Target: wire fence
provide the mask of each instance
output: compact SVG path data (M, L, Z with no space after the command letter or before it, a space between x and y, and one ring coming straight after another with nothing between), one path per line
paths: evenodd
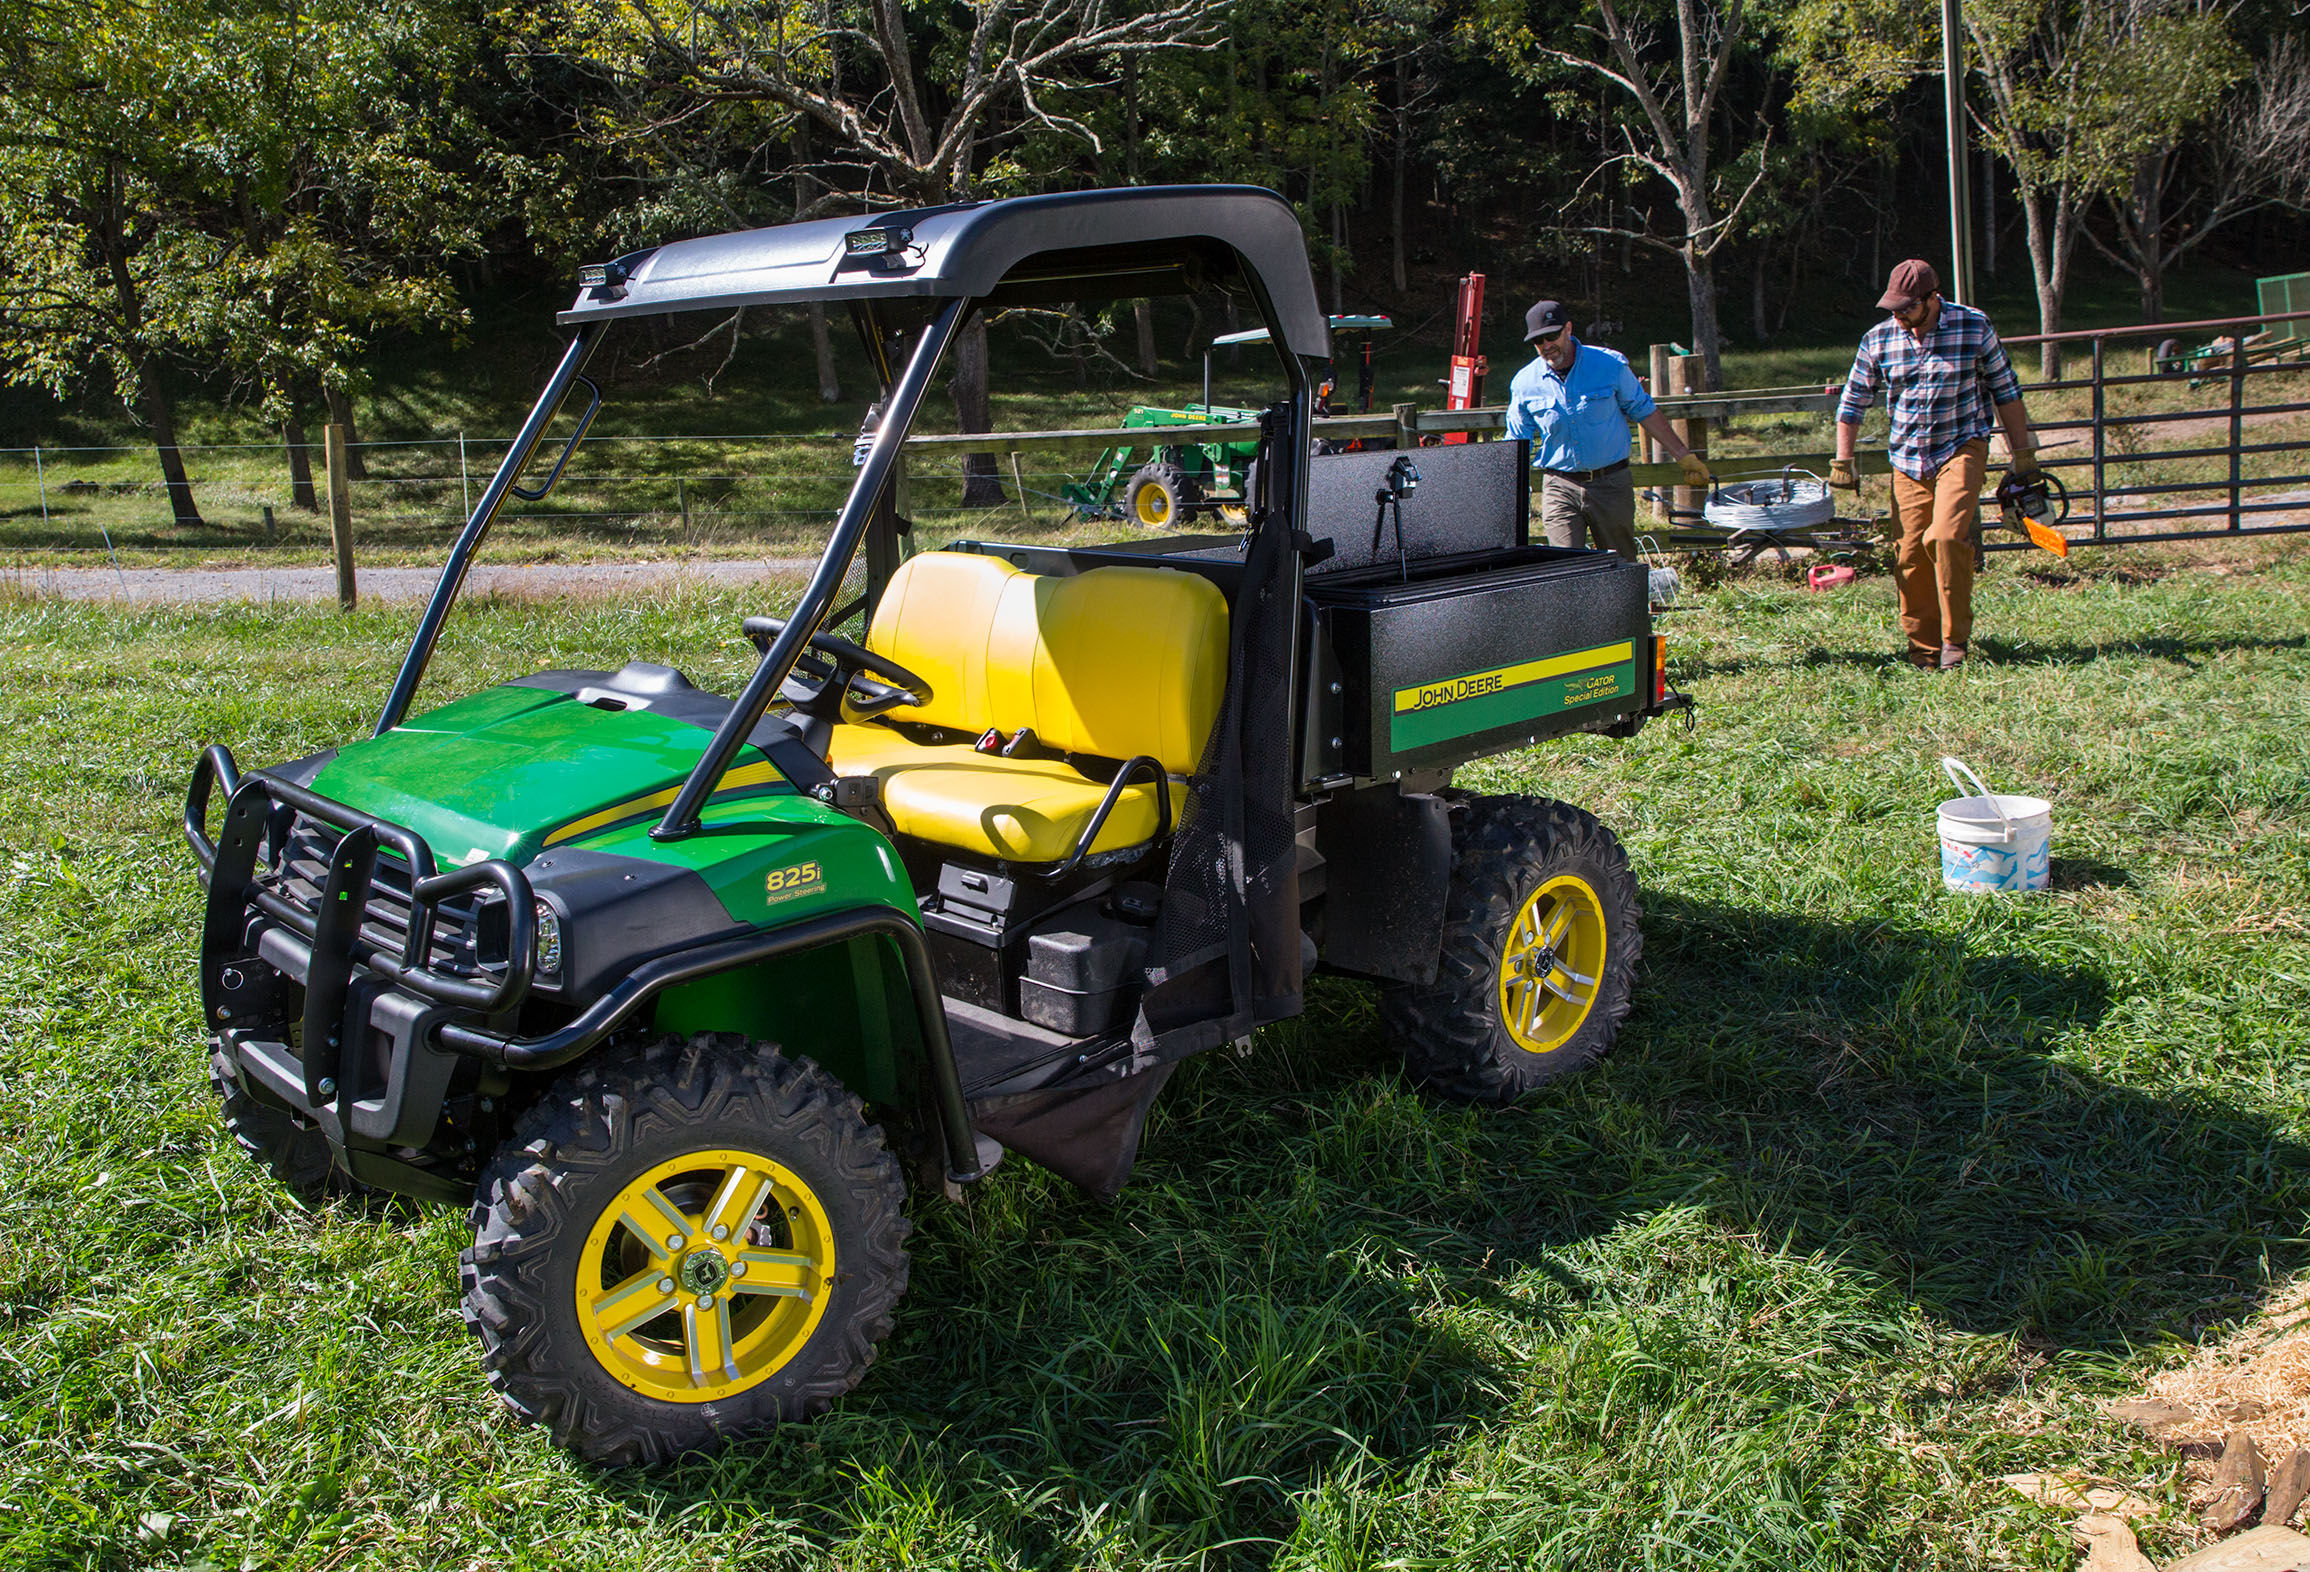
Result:
M2091 376L2030 386L2032 413L2047 442L2046 464L2068 480L2097 541L2299 530L2310 515L2310 373L2301 362L2310 345L2240 350L2242 331L2198 349L2162 342L2121 372L2116 344L2172 333L2151 327L2067 335L2091 353ZM548 499L507 509L497 525L501 542L534 552L628 548L690 554L815 551L855 475L848 435L594 435ZM178 522L153 447L71 446L0 447L0 553L248 552L325 550L330 542L321 443L303 446L310 481L299 485L295 450L282 443L189 444L178 448L201 522ZM974 481L955 437L910 440L899 510L934 537L972 530L1063 531L1079 524L1079 489L1097 473L1104 438L1093 433L996 435ZM460 432L353 444L349 502L363 557L434 556L463 524L509 445L508 437ZM1828 402L1817 386L1662 399L1663 412L1721 418L1776 412L1816 423L1825 444ZM1433 441L1442 431L1498 429L1499 410L1420 411L1404 408L1326 422L1326 436ZM1784 419L1761 439L1768 450L1815 443ZM2245 318L2190 328L2244 327Z

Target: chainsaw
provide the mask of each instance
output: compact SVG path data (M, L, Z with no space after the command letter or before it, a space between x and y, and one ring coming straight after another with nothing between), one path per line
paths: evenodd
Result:
M2059 557L2068 557L2070 544L2057 527L2068 519L2071 505L2068 490L2059 478L2043 470L2024 478L2008 470L2001 478L1992 495L2000 511L2000 526L2023 533L2035 544Z

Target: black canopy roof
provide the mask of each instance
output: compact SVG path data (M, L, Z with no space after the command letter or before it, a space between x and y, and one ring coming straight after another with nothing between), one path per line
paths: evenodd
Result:
M675 242L619 259L605 284L585 289L558 321L569 326L619 317L757 304L920 297L974 297L998 305L1174 294L1240 277L1262 295L1278 336L1295 354L1323 358L1330 355L1328 323L1319 306L1297 217L1278 194L1250 186L1202 185L1125 188L1063 193L784 225ZM854 244L849 236L879 230L888 240Z

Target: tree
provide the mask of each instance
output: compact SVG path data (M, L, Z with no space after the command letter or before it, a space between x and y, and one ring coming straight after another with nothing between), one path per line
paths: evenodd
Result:
M47 13L0 89L0 236L4 236L13 272L0 316L0 358L10 380L65 397L104 376L153 436L173 518L183 527L203 524L177 441L172 375L183 355L197 347L200 323L213 299L220 246L187 219L185 198L199 187L186 153L186 116L168 103L180 73L172 32L210 20L171 0L141 6L126 0L91 0L74 14Z
M441 263L477 243L479 218L461 177L440 162L455 115L440 111L459 73L450 9L427 1L307 0L273 8L210 0L95 0L43 35L0 89L0 232L8 238L16 275L0 307L0 358L10 377L64 396L95 378L109 380L153 434L176 522L201 523L178 445L172 380L187 367L220 370L240 380L301 450L300 389L340 395L355 378L368 331L387 321L435 326L462 316ZM309 466L297 500L311 502Z
M2264 207L2310 205L2310 57L2291 34L2279 37L2262 60L2251 65L2226 34L2207 31L2181 39L2194 72L2188 91L2192 103L2201 103L2208 81L2249 77L2244 89L2191 123L2207 134L2151 138L2135 159L2129 186L2107 198L2115 238L2108 243L2089 228L2087 238L2115 262L2136 272L2144 321L2163 320L2165 272L2221 228ZM2169 91L2163 72L2151 91ZM2192 178L2176 183L2186 170Z
M1630 166L1662 181L1674 195L1679 223L1666 234L1647 227L1597 226L1676 256L1686 275L1694 348L1705 356L1707 387L1722 388L1721 338L1713 268L1715 257L1734 236L1743 210L1771 167L1758 147L1748 156L1754 172L1737 194L1724 183L1714 163L1713 125L1728 68L1752 19L1745 0L1730 0L1721 11L1698 0L1673 0L1674 46L1656 48L1647 17L1623 9L1624 0L1596 0L1596 17L1576 24L1597 46L1584 53L1545 43L1526 15L1519 14L1495 35L1516 58L1590 73L1618 89L1635 112L1616 122L1622 145L1606 153L1601 167ZM1527 74L1546 81L1549 72L1526 65Z
M1047 133L1094 153L1100 140L1086 123L1056 107L1067 89L1093 80L1108 86L1120 60L1209 42L1216 0L1152 0L1146 9L1118 9L1112 0L1004 0L906 5L900 0L824 0L781 7L726 7L687 0L566 0L539 46L590 74L612 96L622 135L642 137L714 117L738 115L766 151L773 140L803 159L830 197L862 207L933 206L974 196L1034 189L1066 179L1066 169L1021 164L1013 155L1035 133ZM962 431L991 429L984 318L974 320L957 344L955 397ZM969 463L966 503L1004 501L991 456L977 455ZM789 140L794 121L810 125L808 149Z

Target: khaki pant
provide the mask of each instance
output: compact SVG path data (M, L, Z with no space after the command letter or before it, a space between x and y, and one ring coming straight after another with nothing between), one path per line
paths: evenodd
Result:
M1546 540L1551 546L1588 549L1592 535L1595 549L1610 550L1631 561L1637 557L1635 530L1635 498L1631 471L1624 467L1584 483L1563 476L1543 473L1540 478L1540 519Z
M1908 640L1910 660L1923 664L1936 664L1943 645L1967 646L1972 630L1971 594L1974 574L1974 529L1987 458L1987 440L1978 438L1958 450L1929 478L1921 482L1895 470L1892 475L1893 502L1900 533L1896 564L1900 622Z

